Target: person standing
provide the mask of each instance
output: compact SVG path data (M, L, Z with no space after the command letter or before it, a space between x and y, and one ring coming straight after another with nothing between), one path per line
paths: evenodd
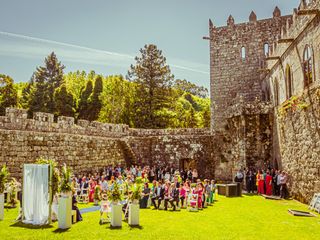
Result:
M198 174L197 169L194 169L192 173L192 180L194 184L196 182L198 178Z
M257 176L258 191L256 192L259 194L264 194L264 178L262 173L261 170L259 170Z
M284 199L286 199L288 197L287 182L287 175L283 170L280 177L280 197Z
M266 195L270 195L268 196L272 195L272 176L270 174L269 170L267 170L265 182L266 182Z
M247 192L249 193L253 192L252 193L254 192L254 187L255 179L254 179L255 177L252 171L253 170L249 170L247 174L246 175L246 184Z

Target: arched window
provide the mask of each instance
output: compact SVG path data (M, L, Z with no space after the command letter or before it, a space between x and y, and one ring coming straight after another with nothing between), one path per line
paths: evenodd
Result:
M287 65L286 68L285 76L286 92L286 96L288 100L292 95L293 93L293 87L292 76L291 69L289 65Z
M242 60L245 60L246 56L246 51L245 47L242 47L241 50L241 56Z
M278 106L280 101L279 98L279 83L277 78L275 78L274 81L274 102L275 106Z
M304 80L304 86L306 87L310 85L313 81L313 56L312 49L308 44L305 48L303 56Z
M264 52L265 56L268 56L269 54L269 45L270 44L266 43L264 45Z

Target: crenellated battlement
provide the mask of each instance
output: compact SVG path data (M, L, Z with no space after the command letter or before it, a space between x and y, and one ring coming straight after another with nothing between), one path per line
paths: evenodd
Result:
M84 135L88 135L108 137L120 137L128 135L129 126L122 124L114 124L102 123L94 121L92 122L85 120L78 120L78 124L75 124L75 120L73 117L59 116L56 123L54 120L54 115L49 113L37 112L33 114L33 119L28 119L27 110L10 108L6 108L6 116L0 116L0 129L13 130L29 131L42 132L51 132L73 134Z
M174 136L202 136L211 135L211 133L210 129L205 128L200 129L190 128L185 128L181 129L129 129L129 135L133 137L143 137L162 136L169 136L167 135Z
M283 55L290 45L293 42L297 39L312 20L320 14L320 0L301 0L298 8L293 9L292 20L288 19L286 25L281 28L281 34L278 40L270 46L270 50L268 56L272 60L276 60ZM267 64L269 69L275 63L271 61Z

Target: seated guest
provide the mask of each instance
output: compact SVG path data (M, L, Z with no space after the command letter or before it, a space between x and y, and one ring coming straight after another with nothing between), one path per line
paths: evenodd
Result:
M169 181L166 181L165 187L164 200L165 210L167 210L169 199L170 201L171 195L171 185Z
M181 184L180 189L180 195L181 207L184 207L184 200L186 199L187 195L187 189L186 185L188 184L185 183L183 184Z
M140 208L147 208L149 196L150 195L150 191L151 191L148 185L148 183L145 183L144 186L144 188L142 192L142 199L140 201Z
M179 206L179 189L180 185L179 183L175 184L173 184L175 183L171 184L171 188L170 199L169 201L173 209L174 212L177 209L175 208Z
M75 210L76 212L76 218L77 222L80 221L82 221L82 217L78 207L77 206L77 202L75 194L73 194L72 199L72 210Z
M153 205L155 209L157 209L157 205L156 205L155 201L158 200L159 194L160 196L160 191L159 182L156 182L154 179L153 183L151 191L152 191L151 194L151 200Z

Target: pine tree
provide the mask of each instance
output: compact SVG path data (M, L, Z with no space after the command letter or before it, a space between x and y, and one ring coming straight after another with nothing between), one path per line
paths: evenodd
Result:
M54 97L54 93L55 89L59 88L63 82L63 70L65 67L58 60L53 51L45 60L45 66L41 66L37 68L36 72L34 74L34 79L35 87L30 105L30 111L34 112L35 111L42 111L51 113L55 113Z
M0 75L0 115L4 115L5 113L5 109L8 107L14 107L16 106L18 102L18 98L17 91L14 87L14 83L13 79L9 76L1 74Z
M72 94L73 93L68 92L65 84L62 84L60 87L55 90L54 96L54 100L56 111L56 115L61 116L65 116L74 117L74 98Z
M81 119L88 119L88 118L89 98L92 93L93 87L92 81L90 80L88 80L86 84L86 87L82 89L80 98L78 108L78 118Z
M137 83L136 99L134 109L135 107L135 118L134 122L135 127L144 128L155 128L166 127L164 123L168 119L163 119L159 113L164 108L169 108L171 103L171 85L172 85L174 76L172 75L169 67L166 63L166 58L162 55L162 51L157 49L156 45L151 44L149 45L145 45L143 49L140 49L141 56L135 58L136 62L135 66L131 65L127 78L131 81Z
M22 95L19 102L20 102L20 106L24 109L29 109L30 105L30 102L32 97L32 93L34 90L34 76L33 74L30 80L26 86L22 91Z
M102 103L100 99L100 94L102 93L103 89L103 84L102 77L100 76L98 76L95 81L94 88L89 100L88 113L87 119L91 121L97 120L99 116L100 111L102 107Z

